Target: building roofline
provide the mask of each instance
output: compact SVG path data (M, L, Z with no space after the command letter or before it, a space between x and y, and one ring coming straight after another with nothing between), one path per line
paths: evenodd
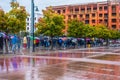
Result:
M94 2L84 3L72 4L63 5L53 6L51 7L60 7L63 6L61 7L73 6L86 5L93 4L102 3L106 3L108 1L101 1L97 2Z
M83 3L73 4L61 5L55 6L51 6L54 8L58 8L71 6L80 6L84 5L97 4L107 4L109 2L107 1L98 1L100 2L95 2ZM111 0L110 2L112 2Z

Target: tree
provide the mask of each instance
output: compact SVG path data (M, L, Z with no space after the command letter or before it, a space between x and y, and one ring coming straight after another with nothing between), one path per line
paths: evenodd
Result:
M26 19L28 15L27 11L26 11L24 6L19 6L19 3L15 2L11 2L11 5L12 9L6 14L8 18L7 21L7 28L9 33L18 33L20 31L24 31L26 27Z
M120 32L117 30L110 30L111 35L110 38L111 39L119 39L120 37Z
M68 31L68 36L73 37L84 37L84 31L83 31L85 24L84 23L79 21L78 19L73 19L69 21L68 24L68 28L67 33Z
M84 31L83 35L85 35L85 37L95 37L95 29L96 31L95 27L92 26L88 24L86 24L83 29L83 33Z
M96 37L105 39L109 39L111 37L110 30L105 26L100 24L96 26Z
M62 15L55 13L56 12L52 10L52 7L49 7L45 10L43 10L43 15L44 17L39 19L38 23L36 25L37 29L36 33L39 34L37 33L42 34L48 36L50 36L52 38L56 36L60 36L63 35L63 31L65 27L64 20L64 19L63 15Z
M56 36L64 35L63 34L63 32L62 32L65 27L64 23L63 16L58 14L53 11L51 7L47 8L47 10L43 10L43 15L44 17L39 19L38 24L37 22L36 27L39 29L35 32L41 34L42 34L53 37Z
M6 33L7 29L6 31L7 27L7 17L5 13L1 8L0 10L0 31L5 31Z

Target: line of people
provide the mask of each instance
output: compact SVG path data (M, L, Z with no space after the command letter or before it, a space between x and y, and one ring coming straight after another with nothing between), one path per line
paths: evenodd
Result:
M92 39L92 38L87 40L86 38L86 40L83 38L76 38L70 37L72 38L66 37L56 37L52 38L48 37L38 37L34 39L34 43L35 48L38 47L36 48L43 49L51 49L49 48L53 47L53 49L63 49L78 48L85 47L87 45L88 45L87 47L102 46L104 41L103 39ZM22 38L18 37L20 36L15 35L11 35L10 37L9 35L8 42L8 47L10 51L15 54L17 50L19 53L20 51L20 49L26 48L30 49L31 46L32 48L31 40L33 43L32 39L33 40L31 37L28 37L26 36ZM4 39L1 35L0 38L0 49L3 50L4 41L3 39ZM3 43L1 43L2 41Z
M92 40L94 39L85 40L84 38L73 38L63 37L53 38L47 37L43 37L41 38L37 39L39 38L35 39L34 40L34 45L35 47L39 47L43 49L47 49L51 47L55 48L56 49L63 49L76 48L85 47L87 44L88 46L87 47L102 46L104 41L105 40L99 39L94 40L96 39ZM30 41L31 41L30 37L26 37L25 40L23 37L23 42L26 48L30 48Z

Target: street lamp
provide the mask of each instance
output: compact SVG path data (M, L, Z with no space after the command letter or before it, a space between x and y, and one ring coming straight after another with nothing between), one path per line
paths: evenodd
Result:
M33 38L32 43L32 52L35 52L34 39L34 0L31 0L31 36L33 37L32 40Z

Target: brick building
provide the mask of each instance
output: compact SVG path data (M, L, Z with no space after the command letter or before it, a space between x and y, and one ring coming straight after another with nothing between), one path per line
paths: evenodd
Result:
M85 24L89 24L94 26L98 24L102 24L106 25L109 29L115 29L120 30L120 5L119 1L118 1L112 0L114 1L107 1L92 3L82 4L66 5L57 6L53 6L53 11L54 9L56 13L62 14L64 15L64 19L66 26L65 32L66 31L68 27L67 24L67 23L69 19L78 18L81 22L82 20Z

